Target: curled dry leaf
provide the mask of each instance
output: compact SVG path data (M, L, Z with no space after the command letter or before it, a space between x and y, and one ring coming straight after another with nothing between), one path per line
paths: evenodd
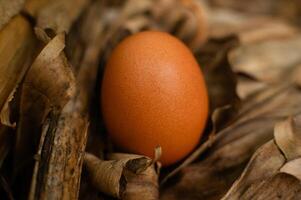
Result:
M161 30L171 32L181 39L194 51L198 50L205 42L207 39L208 33L207 20L206 15L207 15L205 6L201 2L189 0L187 1L164 0L162 1L155 1L151 10L152 16L154 19L155 27Z
M274 133L275 141L277 145L285 156L287 160L288 161L301 157L301 114L300 116L293 119L294 118L290 118L287 120L276 124Z
M45 138L41 138L40 143L41 152L40 159L36 161L36 166L43 162L43 167L39 167L33 176L34 178L30 196L35 198L66 199L77 199L79 194L80 178L89 123L88 124L89 112L91 99L94 94L94 89L96 78L101 47L100 43L102 39L101 36L102 32L101 25L99 22L101 15L98 8L102 5L100 2L94 2L80 19L81 23L76 24L71 31L77 31L79 35L74 41L69 41L69 43L75 44L80 53L76 59L71 59L74 69L76 86L75 91L62 108L53 109L47 119L49 126L43 126L42 133L46 132ZM89 37L85 37L85 33L92 33ZM78 27L79 24L85 24L85 26Z
M180 178L177 183L168 187L162 191L162 199L193 199L197 198L212 199L216 199L222 197L241 173L246 163L257 148L272 138L273 134L273 128L275 123L293 114L297 114L301 112L300 106L301 100L301 95L299 90L294 86L285 84L285 85L269 87L248 98L242 102L242 106L227 127L217 132L215 142L204 159L197 163L188 166L182 169Z
M0 30L2 29L4 25L8 23L11 18L19 13L22 8L24 4L25 0L2 0L0 3Z
M272 176L278 172L281 167L285 162L285 157L281 153L273 141L270 141L257 150L248 164L246 168L238 180L234 183L232 187L222 199L242 199L240 198L246 199L247 196L251 196L251 192L259 188L261 184L263 184L265 179L271 178Z
M181 4L187 9L188 9L187 18L183 25L183 27L179 31L177 35L179 37L183 39L193 51L195 51L199 49L206 41L208 37L208 30L207 13L206 6L199 1L188 0L180 0Z
M301 171L300 166L300 160L301 154L300 150L301 134L300 127L301 123L300 119L301 119L299 114L295 119L289 118L287 120L279 122L275 125L274 135L275 139L269 142L256 151L246 168L238 180L233 185L223 199L248 199L252 197L252 199L264 199L268 194L271 199L276 196L280 196L283 199L299 198L301 189L300 178ZM271 188L278 192L273 194ZM281 175L281 182L278 180ZM281 173L286 173L282 175L281 174Z
M151 159L146 157L137 155L123 154L111 155L110 157L118 160L109 160L107 161L101 160L91 154L86 153L85 158L85 164L89 173L92 182L94 186L101 191L111 196L124 199L146 199L155 200L159 199L158 190L158 179L157 174L153 165Z
M15 166L19 166L15 169L15 173L27 163L31 162L35 144L33 138L39 138L41 126L49 112L54 107L63 107L70 98L75 92L75 84L73 75L66 59L62 53L65 46L64 39L64 35L60 34L48 43L42 50L33 63L25 78L24 82L21 87L21 95L19 117L16 136L15 147Z
M44 29L44 30L49 29L57 33L68 32L74 22L79 16L84 9L88 4L90 0L41 0L43 1L37 0L29 0L25 6L25 11L33 16L37 21L37 27Z

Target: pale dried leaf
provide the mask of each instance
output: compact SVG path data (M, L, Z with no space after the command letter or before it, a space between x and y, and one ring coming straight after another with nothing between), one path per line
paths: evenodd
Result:
M50 103L54 106L63 106L70 97L74 94L75 90L74 76L67 61L62 52L65 47L65 34L59 34L50 41L42 50L35 60L26 77L24 84L29 87L32 87L32 89L46 97ZM52 85L54 79L56 84Z
M151 167L152 161L148 158L143 156L126 154L112 154L109 156L115 159L106 161L101 160L94 156L86 152L85 159L85 164L89 173L89 175L93 185L99 190L111 196L124 199L158 199L157 177L153 167ZM148 187L154 184L154 190L152 187Z
M51 0L26 0L24 7L24 11L30 15L31 16L35 18L36 18L37 15L40 9L47 5Z
M207 18L207 14L205 6L201 2L188 0L190 1L163 0L165 1L154 1L151 11L152 16L154 19L155 28L163 31L167 31L172 33L181 39L194 51L196 51L204 44L207 39L208 33Z
M104 161L100 160L96 157L91 154L86 153L85 156L84 161L85 165L87 168L92 183L95 187L101 191L114 197L120 197L120 188L121 184L120 181L123 169L125 164L128 160L129 159L117 161Z
M298 89L294 86L282 85L265 89L250 97L243 101L241 106L238 112L227 126L223 129L216 133L215 141L208 153L203 159L201 154L201 161L186 167L182 169L181 177L176 183L162 192L162 199L193 199L197 198L212 199L217 199L224 195L243 170L243 168L256 149L273 137L273 129L275 124L290 115L301 113L300 105L301 101L301 95Z
M33 138L39 137L41 128L41 125L52 108L62 108L75 93L75 80L70 67L63 53L63 50L65 46L64 39L65 38L64 34L59 34L50 41L41 51L34 61L31 67L27 73L21 88L21 95L19 115L20 115L17 127L14 150L15 152L14 159L15 165L14 174L16 174L31 160L35 146Z
M34 17L37 21L37 26L43 29L49 29L57 33L68 32L74 22L79 16L88 4L89 4L90 0L55 0L51 1L47 0L39 1L34 0L30 0L26 5L26 11Z
M253 185L259 188L261 183L266 179L271 177L276 174L285 162L285 158L278 149L273 141L271 141L259 148L255 153L246 167L246 168L240 177L233 185L227 193L222 199L224 200L231 199L231 200L240 199L243 194Z
M236 90L237 94L238 95L240 99L245 99L249 96L267 87L267 84L263 82L252 79L247 77L241 76L238 77L238 78Z
M210 31L209 35L212 37L222 38L223 37L235 34L243 44L245 44L263 41L267 41L275 39L281 39L290 37L296 35L299 29L289 24L284 21L262 15L250 15L232 10L228 9L214 8L210 8L208 12L208 20Z
M258 15L258 14L270 16L271 15L275 16L278 18L282 18L292 22L300 23L299 19L300 17L300 12L301 8L300 1L296 0L289 0L291 1L283 0L263 0L265 1L259 0L248 1L234 0L210 0L211 5L214 7L218 7L222 9L228 9L240 11L240 12L245 13L251 14L254 16Z
M280 172L283 172L294 176L300 180L301 182L301 172L300 168L301 164L301 158L297 158L297 159L292 160L288 162L283 166L282 167L280 170Z
M276 124L274 133L275 141L277 145L283 153L288 161L301 157L301 116L298 117L300 118L290 118L285 121Z
M44 142L40 139L40 143L43 148L42 151L41 162L44 167L39 169L35 177L37 177L35 189L32 196L43 199L78 199L79 193L82 165L84 157L84 151L86 144L89 122L88 123L91 99L94 95L94 88L96 80L98 65L100 57L102 34L102 25L99 21L101 17L100 9L103 4L98 0L87 10L80 20L80 23L76 23L73 30L77 36L72 42L80 53L75 55L71 54L71 57L75 56L80 59L71 59L76 79L76 90L67 101L63 107L52 110L48 119L50 123L49 127L44 127L47 133ZM87 38L86 33L91 33ZM84 23L86 26L79 26Z
M264 199L268 198L272 199L276 196L272 193L273 189L277 191L277 196L283 197L280 199L291 199L301 192L300 176L301 172L300 167L300 154L299 150L300 144L300 115L298 115L293 119L291 117L283 121L278 122L275 126L274 134L275 138L257 150L241 175L239 179L235 182L231 188L223 198L223 200L230 199L251 199ZM282 177L280 182L278 177Z
M275 82L281 79L285 76L285 72L299 64L301 62L301 58L299 54L301 50L301 38L299 34L298 36L280 40L274 40L266 41L258 43L243 45L233 50L229 54L229 61L234 71L244 73L261 81L268 82Z
M301 198L301 185L299 180L293 176L288 174L282 173L278 173L257 184L252 184L247 190L242 192L239 196L238 200L273 200L277 199L286 200L297 200ZM229 197L229 199L234 200L238 198L233 198Z

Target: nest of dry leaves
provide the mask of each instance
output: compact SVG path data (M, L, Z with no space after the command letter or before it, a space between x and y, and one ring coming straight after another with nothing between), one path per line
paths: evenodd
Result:
M0 196L6 199L146 199L178 200L183 199L301 199L301 38L300 25L301 5L299 0L260 0L250 1L226 0L84 0L1 0L0 5L0 190ZM210 115L205 136L193 153L176 165L161 169L159 163L144 156L116 152L106 137L98 105L99 85L106 60L112 49L122 39L130 34L150 29L169 32L184 41L194 53L205 75L210 98Z

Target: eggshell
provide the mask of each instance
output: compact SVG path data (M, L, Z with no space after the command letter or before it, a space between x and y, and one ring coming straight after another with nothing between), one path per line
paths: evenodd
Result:
M152 31L146 31L129 36L116 46L107 62L102 83L101 98L102 111L105 124L109 135L115 145L126 151L153 157L155 147L162 146L162 156L160 160L164 166L172 164L180 160L190 153L198 143L204 129L208 113L208 99L206 87L202 73L198 64L192 53L181 41L167 33Z

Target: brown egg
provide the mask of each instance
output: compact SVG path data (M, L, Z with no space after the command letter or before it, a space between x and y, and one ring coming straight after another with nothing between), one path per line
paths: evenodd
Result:
M206 87L202 73L198 64L192 53L181 41L167 33L152 31L145 31L133 35L123 40L113 51L107 63L105 70L102 84L101 99L102 110L104 121L110 137L115 145L129 152L146 155L153 157L155 147L161 146L162 150L162 156L160 160L164 166L172 164L180 160L189 154L195 147L198 143L204 129L208 113L208 99Z

